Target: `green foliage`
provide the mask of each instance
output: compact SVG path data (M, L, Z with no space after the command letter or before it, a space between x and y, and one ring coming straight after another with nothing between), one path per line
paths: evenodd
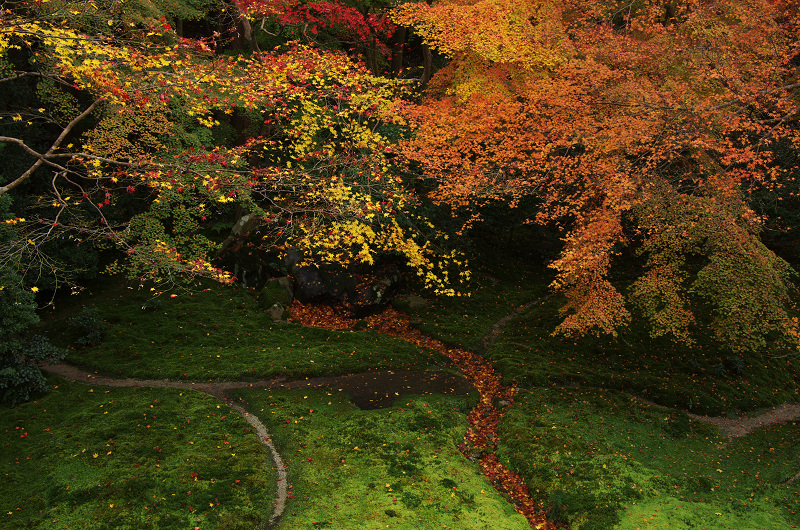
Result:
M41 362L51 364L61 361L66 355L66 350L54 347L48 340L41 336L35 335L26 344L19 349L0 356L0 391L2 395L0 401L16 404L28 401L33 393L43 392L47 391L47 383L36 364Z
M68 319L69 323L77 329L79 336L74 342L80 346L92 346L99 345L104 339L108 326L98 313L97 308L93 307L83 307L79 314Z
M39 319L35 312L35 305L34 293L21 287L19 275L11 271L3 271L0 278L0 353L4 358L19 350L21 346L18 336L30 326L37 323Z
M746 221L748 213L740 206L732 211L710 206L720 202L718 198L700 197L670 198L639 209L640 225L648 236L639 250L640 254L647 256L646 271L631 287L631 298L652 327L651 336L669 336L677 341L693 344L692 336L702 329L704 335L714 334L719 342L728 344L731 350L742 352L764 351L769 342L783 341L787 346L798 346L790 333L780 334L775 331L789 329L794 325L786 308L791 307L791 295L797 274L784 260L778 257L761 242L753 225ZM746 219L739 223L731 223L729 219L736 216Z
M35 311L36 306L33 292L22 289L20 276L13 271L8 270L0 273L0 401L16 404L27 401L32 393L46 391L46 383L36 363L41 362L54 363L60 361L65 356L66 352L50 345L47 340L40 336L35 336L27 341L23 339L28 328L40 321Z
M80 114L79 102L76 97L62 86L56 84L55 80L48 78L44 78L39 80L36 86L36 96L43 109L46 108L49 118L59 123L64 124L68 123Z

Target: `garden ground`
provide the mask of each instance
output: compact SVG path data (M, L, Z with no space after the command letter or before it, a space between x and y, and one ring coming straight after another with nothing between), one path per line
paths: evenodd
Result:
M3 515L17 527L64 528L250 528L268 524L275 504L278 469L252 426L218 400L186 388L106 388L103 377L183 380L196 389L221 392L262 421L285 463L288 477L286 510L276 525L287 528L441 528L528 527L527 521L512 509L516 486L495 491L489 478L500 481L493 463L505 464L523 478L535 498L545 503L551 522L578 528L727 528L791 528L799 526L800 431L791 407L779 412L785 421L730 440L720 429L726 421L752 427L770 417L746 418L747 413L798 399L795 366L776 356L748 363L738 375L713 369L727 366L724 351L697 356L692 364L666 348L631 346L638 338L605 343L593 339L573 345L545 333L555 307L536 277L522 283L484 278L468 298L431 302L420 308L396 304L420 322L416 327L449 345L437 350L419 331L400 324L404 316L388 310L364 331L335 330L271 323L258 299L244 292L219 289L164 300L156 310L148 308L144 292L117 289L85 298L82 304L96 306L110 326L102 345L72 351L68 361L93 375L89 386L52 377L53 391L28 404L7 410L3 422ZM457 353L472 350L498 368L495 392L506 393L486 404L459 376ZM64 318L79 309L74 306L48 321L42 331L71 343L76 332ZM317 323L334 327L342 322L337 314L298 308ZM427 390L415 384L421 371L436 385ZM474 383L485 375L474 365L464 370ZM714 414L716 425L699 421L701 414ZM410 334L415 344L388 335Z

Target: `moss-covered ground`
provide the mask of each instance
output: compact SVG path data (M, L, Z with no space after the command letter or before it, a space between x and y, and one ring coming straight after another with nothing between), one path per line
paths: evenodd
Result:
M565 339L550 335L558 320L558 299L547 295L548 274L523 275L524 267L504 266L509 274L479 274L469 297L429 300L424 306L397 301L424 332L447 343L480 352L503 374L505 383L518 389L517 399L500 422L498 456L527 481L534 495L546 502L552 521L580 529L641 528L797 528L800 524L800 421L761 429L730 441L713 427L690 419L687 412L733 416L800 399L800 361L780 351L744 356L709 342L691 350L649 338L646 331L633 327L615 339ZM251 528L268 520L275 490L270 458L244 421L215 399L183 390L92 388L55 379L52 393L23 406L3 409L2 503L8 527L133 528ZM265 423L288 465L290 493L281 528L522 528L525 522L456 449L466 429L465 413L476 398L453 396L399 396L391 408L360 411L343 392L251 389L230 392ZM151 302L145 292L123 288L86 296L49 319L40 329L61 345L74 344L80 332L67 320L84 306L96 307L108 326L103 343L87 348L72 347L68 362L110 376L203 381L346 374L379 369L455 368L438 353L371 331L332 331L272 321L266 311L272 303L240 290L218 288ZM482 340L493 324L520 306L540 299L510 321L487 349Z
M642 528L800 528L800 420L762 429L730 441L713 426L690 419L686 412L730 416L758 413L762 408L800 400L800 360L789 352L770 349L758 355L745 356L708 341L692 349L650 338L644 329L633 326L615 338L568 339L551 334L559 321L559 297L544 297L547 276L518 276L513 285L501 277L499 283L481 282L469 298L434 303L408 312L425 323L419 325L428 333L459 346L477 348L503 374L505 383L519 388L517 400L500 422L498 457L523 476L536 497L545 501L552 521L579 529ZM506 313L534 300L540 300L509 321L488 350L476 343L475 332L464 319L482 320L484 315L495 317L506 302ZM489 317L477 327L483 333L491 326ZM663 407L633 398L638 395Z
M551 336L559 320L558 315L559 299L553 296L528 309L503 330L487 356L504 375L506 381L526 387L571 386L611 388L639 395L660 404L702 414L722 415L738 413L800 399L800 359L783 351L766 351L758 355L748 355L731 351L709 341L690 349L663 339L652 339L643 328L633 327L620 333L619 338L591 337L572 339Z
M581 529L638 528L790 529L800 526L800 482L787 483L800 469L800 421L760 429L745 437L729 440L710 425L690 420L685 412L648 405L615 390L551 388L525 392L502 421L499 431L502 442L499 456L524 476L531 490L546 498L553 519Z
M273 378L279 375L297 378L321 375L334 375L392 368L421 369L446 361L438 352L419 348L399 339L361 331L339 331L305 327L292 323L274 323L266 311L270 304L244 290L216 286L205 290L152 300L147 290L111 289L87 298L85 307L95 307L108 326L103 342L93 347L73 349L65 361L85 369L111 376L147 379L165 379L195 381ZM66 316L48 323L42 328L56 343L66 346L74 343L79 333ZM79 314L77 306L70 314Z
M0 424L0 528L140 529L145 528L255 528L270 519L275 493L275 469L249 424L217 399L191 391L139 388L117 389L73 383L53 378L54 390L39 399L13 408L4 407Z
M465 459L454 446L462 441L466 428L465 414L477 401L476 396L424 396L398 398L392 407L373 410L359 410L342 394L322 391L284 391L247 389L232 392L247 408L260 416L280 448L286 461L292 496L279 527L288 529L305 528L367 529L388 528L520 529L528 527L527 521L496 493L489 482L479 474L478 466Z

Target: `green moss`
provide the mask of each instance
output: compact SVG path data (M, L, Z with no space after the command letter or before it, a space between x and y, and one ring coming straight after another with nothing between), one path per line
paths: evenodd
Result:
M515 383L525 387L556 386L585 386L614 389L636 394L663 405L703 414L736 413L796 400L800 369L800 365L774 352L742 358L720 349L710 339L693 349L674 344L665 339L651 339L645 329L634 326L622 332L618 338L596 337L569 338L551 335L559 321L558 309L560 301L554 297L532 307L510 322L499 336L495 346L485 354L503 372L505 383Z
M338 529L359 528L405 528L410 529L448 527L464 529L503 528L529 528L527 521L496 493L487 480L480 475L477 465L464 458L454 446L463 439L466 428L465 416L457 410L461 406L449 396L406 396L397 400L392 408L365 411L357 409L342 394L317 391L242 390L234 392L265 422L287 463L292 494L280 527L289 529L330 526Z
M201 527L251 528L268 520L272 512L276 476L272 461L245 420L215 399L195 392L166 389L111 389L53 380L57 388L41 400L2 410L0 437L3 449L0 459L0 508L4 527L135 528L153 527L181 529Z
M728 441L708 425L690 420L685 414L643 404L620 392L577 389L540 389L535 392L524 392L516 404L501 421L499 456L522 474L534 494L549 503L553 520L569 523L575 529L637 528L702 528L789 528L800 523L800 484L786 482L787 474L800 471L797 423L761 429L746 437Z
M546 295L547 287L552 275L543 270L536 274L521 273L516 281L502 281L487 274L477 273L467 286L469 296L451 297L429 297L427 305L413 308L402 300L395 304L396 308L407 313L419 321L418 329L450 345L482 352L482 340L496 322L521 305Z
M422 368L447 361L437 352L417 347L402 340L366 332L332 331L316 328L305 328L297 324L275 323L249 292L217 286L213 289L171 298L159 298L155 308L145 293L125 288L88 300L109 323L104 342L98 346L72 351L66 361L89 370L120 377L191 380L228 380L269 378L279 375L295 377L340 374L392 368ZM62 319L50 323L47 329L52 340L70 343L72 331Z

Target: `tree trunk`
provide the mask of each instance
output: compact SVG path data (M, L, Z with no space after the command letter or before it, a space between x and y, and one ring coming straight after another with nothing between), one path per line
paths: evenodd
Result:
M391 60L391 73L393 77L397 77L403 69L403 49L405 44L407 32L407 28L402 26L397 29L392 39Z
M252 28L249 21L243 13L240 13L239 19L243 32L244 39L248 42L253 52L258 53L261 51L255 38L253 34Z
M422 44L423 58L423 65L424 67L422 76L420 80L420 84L424 87L430 81L432 74L432 59L433 61L432 53L429 46L426 44Z

